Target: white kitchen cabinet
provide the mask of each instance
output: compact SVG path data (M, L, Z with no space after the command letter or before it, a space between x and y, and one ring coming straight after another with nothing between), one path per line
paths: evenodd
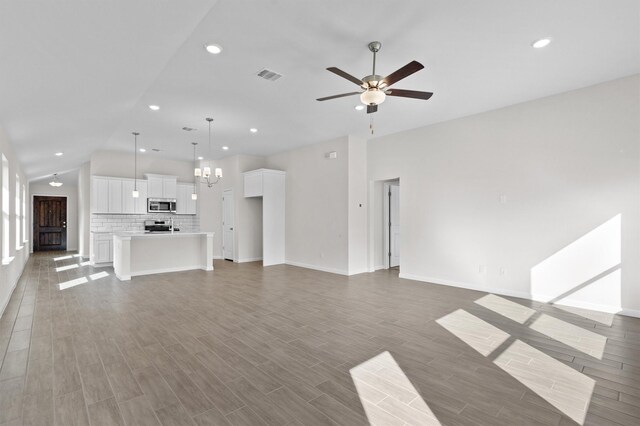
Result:
M109 179L104 177L92 177L91 192L90 196L91 202L91 211L94 213L109 213Z
M132 194L134 189L134 179L122 178L95 176L92 177L91 198L91 213L132 214L143 214L147 213L147 182L144 180L137 180L137 186L139 194L139 198L135 199Z
M109 179L109 207L108 209L109 213L123 213L123 184L122 180L118 179Z
M113 262L113 235L109 233L91 233L90 250L90 260L91 264L101 264Z
M150 174L146 174L148 186L148 198L154 198L177 199L177 177L173 176Z
M119 213L130 214L145 214L147 211L147 182L138 180L136 184L133 179L122 179L122 211ZM138 198L133 198L133 192L136 185L139 194Z
M134 209L136 214L147 214L147 200L148 196L147 185L146 181L137 180L137 189L139 193L139 198L135 199L134 204Z
M151 177L147 176L148 190L148 198L163 198L163 179L160 177Z
M285 183L286 173L283 171L267 169L260 169L244 173L244 197L262 197L263 266L285 263Z
M260 169L244 173L244 198L253 197L261 197L263 194L263 169Z
M163 198L174 199L178 198L177 197L177 184L176 179L165 179L167 178L163 179Z
M121 213L130 214L136 214L136 200L133 196L134 185L134 181L128 179L126 180L122 180L122 206Z
M187 184L177 183L176 214L181 215L195 215L197 212L197 200L192 200L191 196L193 192L193 184Z

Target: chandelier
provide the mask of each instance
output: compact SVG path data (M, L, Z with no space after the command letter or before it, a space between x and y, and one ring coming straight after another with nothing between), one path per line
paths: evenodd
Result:
M197 179L199 176L201 183L207 184L210 189L214 184L217 184L222 177L222 168L215 168L212 176L210 165L203 168L197 167L194 168L194 175ZM208 140L209 160L211 157L211 123L214 119L207 117L206 120L208 123ZM195 155L195 143L194 145L194 157Z

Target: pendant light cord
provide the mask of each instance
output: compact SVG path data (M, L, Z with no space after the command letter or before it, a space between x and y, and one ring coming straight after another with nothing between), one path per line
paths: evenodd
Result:
M134 191L137 191L137 151L138 153L137 144L137 136L140 134L137 132L133 132L134 138Z

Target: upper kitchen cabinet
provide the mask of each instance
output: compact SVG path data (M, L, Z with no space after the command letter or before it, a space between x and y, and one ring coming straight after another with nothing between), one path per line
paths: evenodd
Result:
M194 189L194 185L190 184L178 183L177 186L176 209L176 214L189 215L195 215L197 212L197 200L192 200L192 194Z
M133 198L132 194L135 184L133 179L93 176L91 190L91 213L132 214L143 214L147 212L147 181L137 180L137 187L139 194L139 198Z
M91 212L96 213L109 213L109 178L103 177L92 177L91 182L91 192L90 196L91 202Z
M148 198L154 198L177 199L177 177L175 176L160 175L154 174L146 174L148 186Z
M137 183L130 179L122 179L122 211L118 213L131 214L145 214L147 211L147 182L145 181L138 180ZM139 194L139 198L133 198L132 193L136 187Z

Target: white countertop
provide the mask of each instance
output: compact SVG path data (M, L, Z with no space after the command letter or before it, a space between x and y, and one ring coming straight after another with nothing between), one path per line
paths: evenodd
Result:
M201 236L213 236L214 232L185 232L177 231L173 233L169 232L114 232L113 235L119 238L171 238L184 237Z

